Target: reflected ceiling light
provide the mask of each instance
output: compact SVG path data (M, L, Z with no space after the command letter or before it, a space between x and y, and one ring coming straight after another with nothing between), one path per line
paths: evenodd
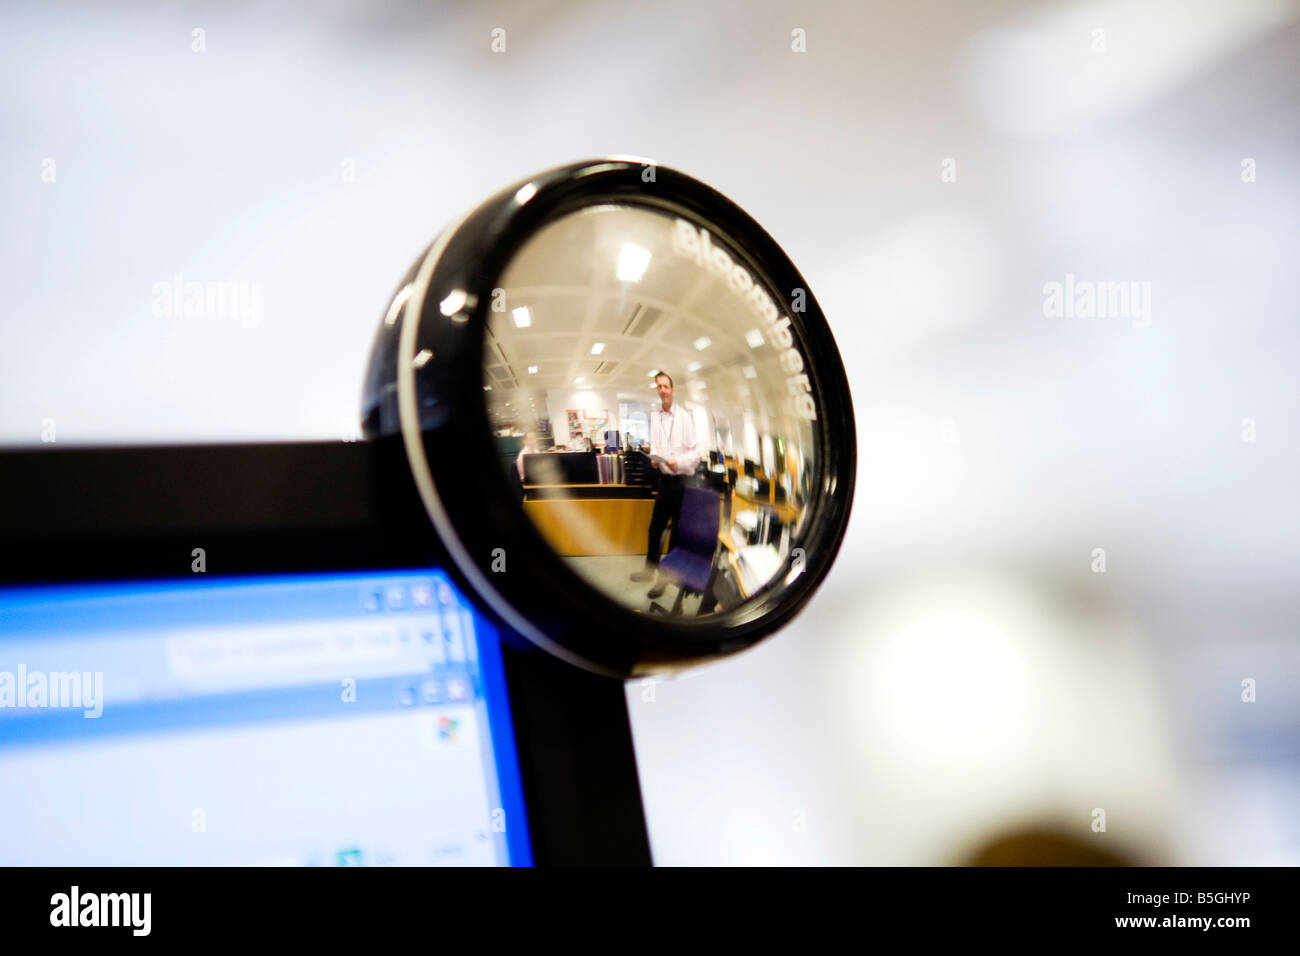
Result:
M745 378L750 379L756 379L758 376L757 370L752 366L743 366L742 372Z
M467 300L467 295L465 291L461 289L456 289L440 302L440 310L443 315L449 317L461 311L465 305Z
M523 328L530 327L532 323L531 312L527 306L521 306L511 311L517 328Z
M412 289L412 285L406 284L396 295L387 312L384 320L386 325L393 325L396 321L410 296Z
M486 385L482 387L484 391L488 391L492 390L492 386L490 385Z
M531 183L527 183L516 191L515 196L516 201L521 205L527 203L537 192L535 185Z
M432 358L433 354L431 350L427 349L423 349L413 358L413 366L418 369L423 367Z
M690 372L694 372L699 370L702 366L700 362L696 361L688 364L687 369Z
M623 246L620 256L617 274L619 280L636 282L640 280L646 270L651 254L647 249L634 245L629 244Z
M696 350L704 350L711 346L712 340L707 336L703 336L696 339L693 344Z
M584 377L579 377L575 379L575 384L580 384L584 382Z
M597 342L592 345L591 352L592 355L598 355L602 353L606 343L601 342Z
M745 333L745 338L748 344L752 348L757 348L764 345L765 341L759 329L755 328Z
M535 365L531 365L527 367L528 374L537 374L539 366Z

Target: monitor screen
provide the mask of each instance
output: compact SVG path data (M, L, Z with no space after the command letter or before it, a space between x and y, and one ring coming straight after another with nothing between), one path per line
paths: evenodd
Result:
M439 571L402 570L378 572L33 586L0 588L0 819L5 820L0 865L528 865L531 858L517 756L511 728L499 636Z

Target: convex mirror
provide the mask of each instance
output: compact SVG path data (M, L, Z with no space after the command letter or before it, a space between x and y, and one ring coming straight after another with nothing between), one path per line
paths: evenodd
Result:
M413 265L385 310L373 351L362 406L367 437L400 436L423 502L462 583L511 629L574 664L621 677L679 668L741 650L782 626L803 606L828 570L842 539L853 495L856 438L848 388L840 356L812 293L774 240L736 205L691 177L644 160L602 159L562 166L509 186L448 226Z

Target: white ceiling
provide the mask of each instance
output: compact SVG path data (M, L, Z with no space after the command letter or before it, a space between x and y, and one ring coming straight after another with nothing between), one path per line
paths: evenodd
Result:
M672 376L678 400L705 403L716 416L752 414L774 429L784 424L776 410L784 387L776 350L760 336L752 347L746 335L760 330L761 320L716 275L673 253L671 238L673 220L664 214L630 207L600 206L551 223L525 244L502 276L505 308L491 314L485 371L489 403L498 413L508 400L517 408L521 391L532 398L549 389L595 388L646 402L656 400L651 372L662 368ZM651 251L645 273L635 282L617 278L620 255L628 244ZM518 328L513 312L523 306L531 311L531 325ZM596 343L604 343L599 355L591 354ZM711 343L701 349L696 346L705 337Z

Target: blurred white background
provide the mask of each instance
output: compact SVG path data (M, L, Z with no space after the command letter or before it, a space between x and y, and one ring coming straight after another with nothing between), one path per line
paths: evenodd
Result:
M997 837L1036 827L1133 861L1197 864L1300 864L1300 388L1300 269L1300 6L1278 0L799 3L23 3L5 2L0 40L0 288L0 445L38 445L52 424L60 444L339 438L355 418L368 347L388 293L442 224L498 187L556 163L608 153L644 155L703 179L742 205L788 250L830 319L854 388L861 465L850 537L820 595L787 631L737 659L628 693L654 852L658 863L955 863ZM233 318L157 314L154 286L176 278L256 288L257 312ZM1049 283L1136 282L1150 308L1091 317L1050 315Z

